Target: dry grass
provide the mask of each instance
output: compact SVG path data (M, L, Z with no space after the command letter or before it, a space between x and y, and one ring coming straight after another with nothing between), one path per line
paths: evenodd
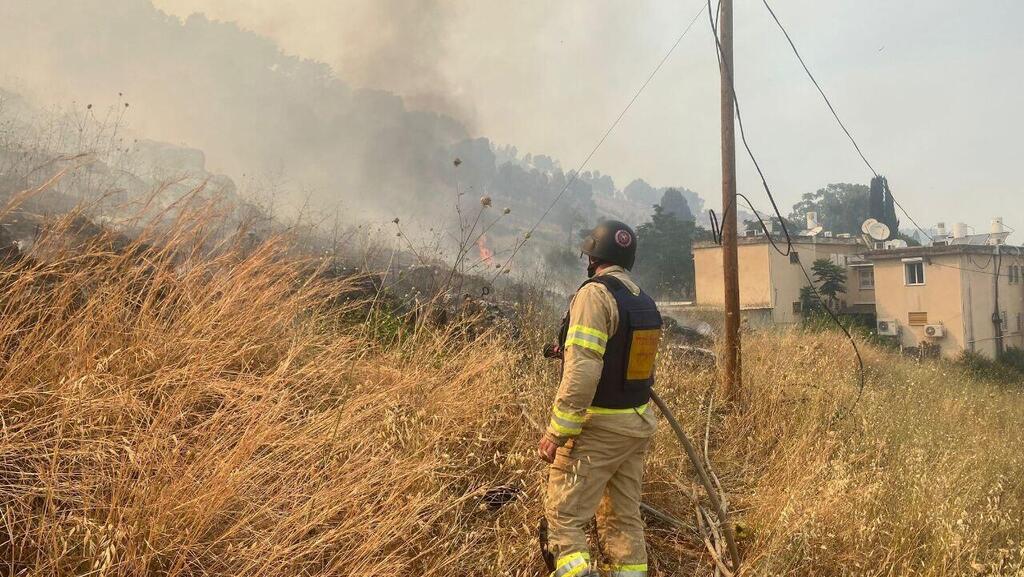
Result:
M515 338L496 332L468 341L458 329L413 329L388 313L343 298L352 285L318 277L278 239L252 249L224 241L214 250L195 250L205 224L186 220L115 249L110 237L67 243L67 223L58 223L34 248L40 259L4 265L0 335L0 573L11 575L541 575L534 535L545 471L533 456L536 437L519 409L542 421L553 391L556 370L534 354L548 327ZM854 416L830 425L837 408L853 399L850 354L838 336L791 333L748 336L744 359L751 409L741 416L714 408L706 422L714 375L664 357L658 386L699 442L709 421L711 459L744 526L742 546L751 575L1018 575L1022 572L1024 405L1020 390L970 380L951 364L917 365L868 347L869 387ZM648 500L683 519L693 519L691 472L664 426L649 463ZM710 565L695 535L650 523L653 575L711 574ZM496 511L481 502L482 492L499 484L520 487L521 497Z

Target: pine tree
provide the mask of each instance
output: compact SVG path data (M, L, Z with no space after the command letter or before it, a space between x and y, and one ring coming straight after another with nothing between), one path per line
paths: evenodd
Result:
M669 297L692 297L694 286L694 275L692 245L695 236L699 231L693 221L681 219L660 205L654 205L654 212L650 221L637 227L638 245L637 261L635 271L639 280L648 292L660 298Z

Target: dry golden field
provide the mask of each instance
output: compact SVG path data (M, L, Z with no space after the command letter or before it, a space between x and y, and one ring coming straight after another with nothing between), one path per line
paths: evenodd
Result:
M553 331L539 308L522 303L522 331L492 330L470 339L460 325L414 327L353 289L352 281L327 279L276 238L253 248L228 238L210 249L204 222L183 217L176 224L144 230L128 245L111 236L69 237L70 219L52 224L32 249L31 259L5 262L0 277L0 573L5 575L438 576L542 575L535 537L545 473L535 454L536 433L522 413L542 423L556 383L556 367L537 357L541 342ZM868 386L851 417L833 418L857 396L851 354L842 336L790 332L745 337L746 412L720 407L713 373L662 355L658 387L698 444L705 444L739 523L746 575L1023 575L1024 560L1024 387L978 382L953 363L915 363L864 343ZM693 523L693 472L665 425L648 463L647 502ZM715 572L697 533L649 522L652 575L710 575ZM481 496L497 485L522 489L515 500L494 510Z

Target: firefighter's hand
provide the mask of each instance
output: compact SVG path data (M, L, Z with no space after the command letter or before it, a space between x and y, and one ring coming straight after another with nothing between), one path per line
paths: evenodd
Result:
M540 459L551 464L554 461L558 445L546 435L543 435L539 443L538 450L538 455Z

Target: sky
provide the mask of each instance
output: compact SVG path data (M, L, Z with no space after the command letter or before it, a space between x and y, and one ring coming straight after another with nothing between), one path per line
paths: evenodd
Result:
M568 169L581 162L703 4L700 0L626 2L606 0L520 0L513 3L494 0L153 0L158 8L182 18L196 11L269 37L287 53L324 62L352 85L389 89L403 95L410 106L450 113L477 135L527 151L553 155ZM807 62L874 167L887 176L895 196L922 226L959 220L985 230L991 217L1002 215L1009 226L1023 230L1014 240L1024 241L1024 202L1018 183L1019 136L1024 130L1024 115L1016 105L1024 88L1024 43L1019 41L1018 23L1024 20L1024 3L1012 0L987 0L975 3L947 0L776 0L773 5ZM783 208L830 182L869 182L871 175L833 119L760 1L737 1L735 18L737 92L750 142ZM713 42L705 13L588 165L613 176L620 187L639 176L657 186L682 185L701 193L713 207L720 194L718 75ZM740 156L739 188L763 208L768 204L750 162Z

